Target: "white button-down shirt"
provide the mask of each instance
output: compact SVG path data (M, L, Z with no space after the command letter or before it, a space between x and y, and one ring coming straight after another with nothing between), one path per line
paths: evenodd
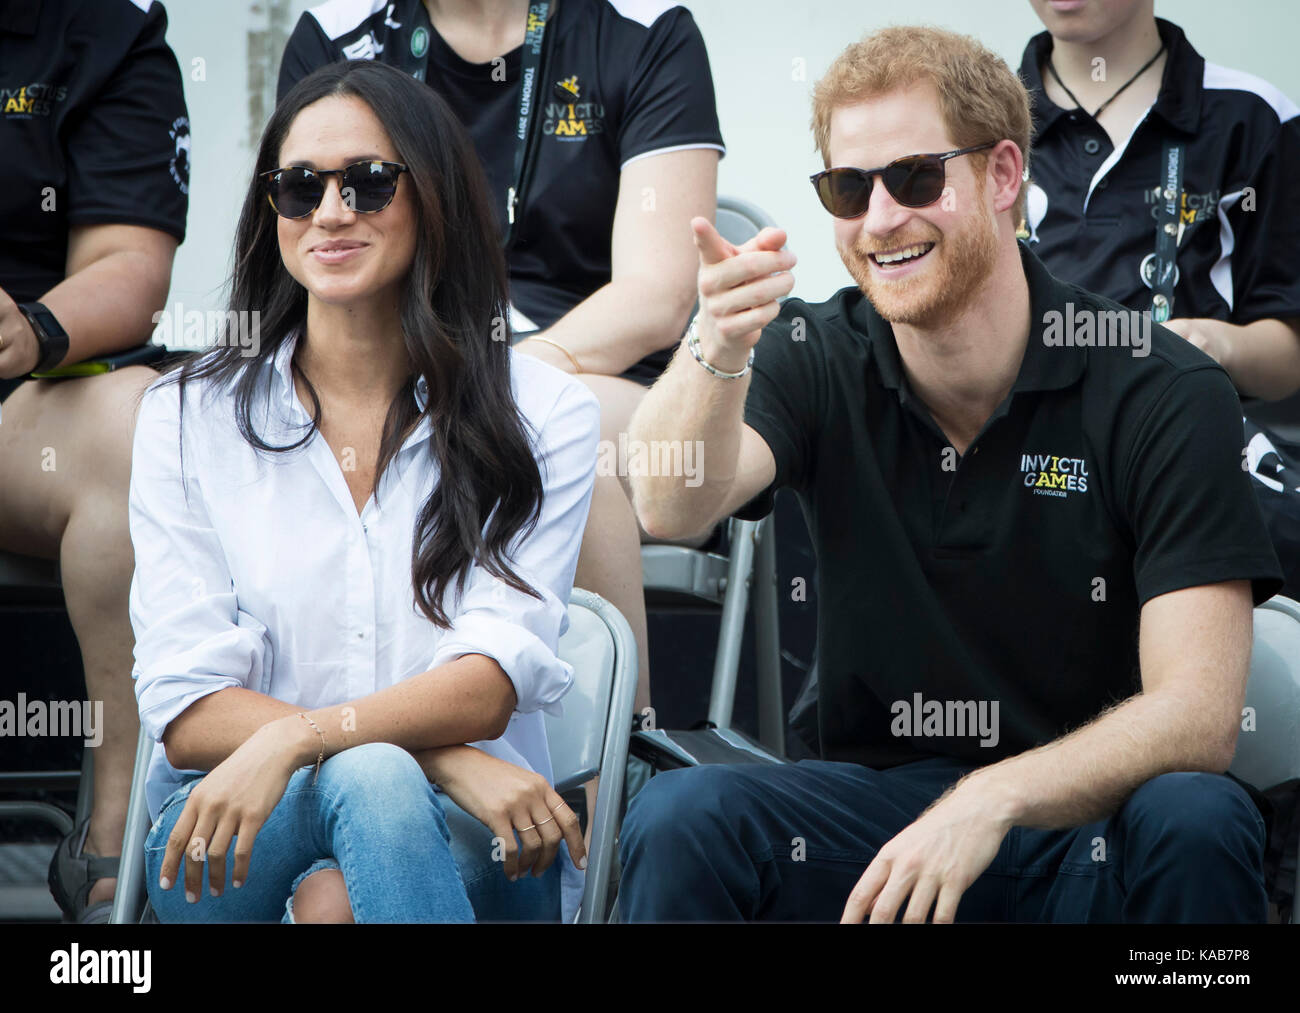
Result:
M130 528L136 559L129 608L136 638L134 675L142 725L158 743L169 723L197 699L227 687L243 687L310 709L351 701L471 653L493 657L513 683L518 701L505 734L472 746L552 779L542 712L555 712L572 679L572 668L555 656L592 494L599 427L599 403L583 384L533 357L511 352L512 387L543 475L544 497L538 524L509 554L516 573L541 594L540 601L516 590L474 565L462 597L449 610L451 629L435 627L415 606L411 570L413 534L417 514L439 477L429 450L429 421L423 418L378 481L375 493L358 516L339 461L319 432L299 451L259 453L237 432L233 394L206 380L187 384L183 417L184 469L178 449L181 424L177 384L150 387L143 400L137 424L130 490ZM290 367L295 340L289 340L261 369L270 372L270 400L255 399L252 416L257 432L272 446L295 442L310 419L294 391ZM146 784L151 818L188 772L174 770L160 745L154 748ZM572 864L566 861L566 909L572 908ZM425 393L422 379L415 394L422 407Z

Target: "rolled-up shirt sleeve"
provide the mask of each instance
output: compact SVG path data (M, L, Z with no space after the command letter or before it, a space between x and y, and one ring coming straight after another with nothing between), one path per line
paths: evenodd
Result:
M168 724L196 700L227 687L258 687L272 664L265 625L239 610L226 557L204 501L200 463L203 438L190 423L198 414L198 403L186 392L185 468L182 472L178 385L152 386L142 401L135 434L129 500L129 524L136 562L130 593L130 616L136 641L133 674L142 725L155 741L160 741Z
M599 429L599 406L594 396L579 382L567 384L533 442L543 482L544 495L538 523L531 532L517 540L509 557L513 570L541 596L537 599L513 588L475 565L455 610L452 625L439 642L431 668L468 654L479 654L494 658L514 685L517 694L516 713L543 711L559 714L559 702L572 683L572 668L557 657L558 640L567 625L567 607L593 490Z

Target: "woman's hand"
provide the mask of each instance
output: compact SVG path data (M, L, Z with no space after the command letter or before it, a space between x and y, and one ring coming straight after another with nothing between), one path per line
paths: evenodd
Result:
M18 308L16 302L0 287L0 379L10 379L25 375L35 368L40 357L39 345L30 324Z
M247 881L251 854L257 833L284 793L291 776L303 763L303 738L295 725L307 726L295 715L265 723L227 758L205 776L192 791L168 839L160 873L160 887L166 891L174 884L183 857L186 898L191 904L198 900L204 861L209 865L209 884L211 895L218 898L224 888L227 855L232 839L237 837L232 884L237 888Z
M503 872L511 882L530 871L538 878L553 864L561 841L567 841L570 856L579 869L586 868L586 853L578 817L542 776L469 746L450 746L426 751L420 758L426 773L454 802L489 828L504 846ZM515 831L519 834L520 847L516 845Z

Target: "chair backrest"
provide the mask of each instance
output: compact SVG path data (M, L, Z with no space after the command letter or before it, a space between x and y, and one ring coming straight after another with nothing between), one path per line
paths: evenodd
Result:
M1254 634L1250 676L1246 697L1246 708L1234 758L1230 770L1236 776L1262 790L1300 776L1300 604L1278 595L1254 610Z
M611 630L595 611L575 598L568 606L569 627L559 642L558 656L574 668L574 683L562 701L563 717L546 716L546 728L556 790L562 792L586 782L599 771L616 667L616 648Z
M757 205L734 197L719 195L717 199L716 227L720 235L734 245L739 246L754 236L764 228L775 226L775 222Z

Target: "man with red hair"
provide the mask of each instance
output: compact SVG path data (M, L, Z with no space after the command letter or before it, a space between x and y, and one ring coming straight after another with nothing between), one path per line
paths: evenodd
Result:
M887 28L848 48L816 87L813 126L827 169L812 180L834 222L836 245L856 283L820 305L789 299L794 261L777 229L735 249L697 218L700 311L674 361L633 418L633 438L707 440L702 484L656 475L634 480L637 513L648 532L665 538L699 530L730 514L761 517L782 485L798 493L819 555L819 728L823 759L788 765L703 766L657 775L632 803L623 831L621 909L628 919L1262 921L1264 823L1247 790L1224 773L1234 753L1249 665L1253 606L1277 590L1279 569L1241 463L1241 421L1236 396L1221 366L1150 321L1129 329L1124 307L1054 278L1018 238L1030 127L1028 94L1008 66L974 40L930 28Z

